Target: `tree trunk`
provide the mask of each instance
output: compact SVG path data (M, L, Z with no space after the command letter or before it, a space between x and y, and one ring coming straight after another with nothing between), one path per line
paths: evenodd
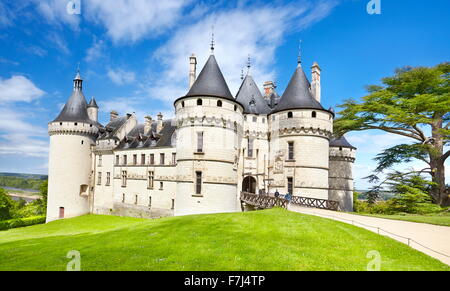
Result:
M431 193L431 195L435 203L441 206L450 206L450 198L448 193L446 193L445 173L444 158L443 160L444 150L444 138L443 134L439 130L443 128L443 123L442 116L438 116L435 113L435 122L432 123L432 129L433 145L429 153L432 179L437 185L433 186Z

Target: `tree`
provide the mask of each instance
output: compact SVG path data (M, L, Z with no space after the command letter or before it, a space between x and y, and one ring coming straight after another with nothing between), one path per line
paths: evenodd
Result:
M419 172L429 174L434 185L429 192L434 203L444 206L450 205L450 198L446 188L444 163L450 155L450 150L446 149L450 139L450 61L431 67L407 67L396 70L394 76L383 78L381 86L373 85L367 87L369 95L363 97L361 103L354 100L348 100L340 107L344 109L339 112L340 116L335 122L335 131L339 136L349 131L378 130L410 138L411 143L397 145L385 150L376 157L378 166L375 172L379 173L400 163L418 160L425 162L428 166Z
M9 197L4 189L0 188L0 221L3 220L7 220L11 218L12 216L12 209L14 206L14 204L11 198Z

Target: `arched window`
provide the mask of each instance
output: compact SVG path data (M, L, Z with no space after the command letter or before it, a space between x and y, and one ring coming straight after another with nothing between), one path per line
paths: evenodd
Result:
M197 99L197 105L200 105L201 107L202 103L202 99Z
M217 101L217 106L220 107L222 107L222 101L220 100Z
M293 118L293 113L292 112L288 112L288 116L287 114L288 118Z
M234 105L234 111L237 111L237 105Z
M314 110L312 113L312 118L316 118L317 116L317 114Z

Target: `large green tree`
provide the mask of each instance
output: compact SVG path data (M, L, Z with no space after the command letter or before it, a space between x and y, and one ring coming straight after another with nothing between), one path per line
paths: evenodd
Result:
M351 131L374 130L380 130L390 133L410 138L412 142L405 144L400 144L385 150L376 157L378 164L376 172L381 172L391 168L397 164L411 161L416 159L425 162L428 166L419 172L430 174L435 186L429 191L434 202L442 206L450 206L450 199L445 180L445 161L450 155L450 150L445 146L449 144L450 138L450 62L445 62L432 67L408 67L397 69L394 75L382 79L382 85L371 85L367 87L369 95L363 97L361 101L348 100L340 107L344 109L339 112L340 116L335 122L335 131L338 135Z

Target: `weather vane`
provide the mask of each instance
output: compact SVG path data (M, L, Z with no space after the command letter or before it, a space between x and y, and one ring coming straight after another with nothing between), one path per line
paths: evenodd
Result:
M212 30L211 37L211 53L214 53L214 47L215 43L214 38L214 25L212 25L211 30Z
M301 65L301 47L302 41L300 38L298 48L298 65Z

